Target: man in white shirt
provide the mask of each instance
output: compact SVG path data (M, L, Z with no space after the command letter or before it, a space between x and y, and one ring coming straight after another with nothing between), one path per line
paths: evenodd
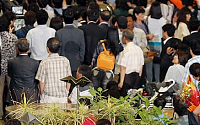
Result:
M127 94L127 90L134 88L134 89L138 89L140 86L140 77L142 73L142 69L144 64L144 59L142 49L136 45L132 42L134 35L133 31L127 29L122 32L122 40L123 44L125 44L124 50L119 54L121 54L119 58L118 65L120 65L120 81L118 85L118 88L122 90L120 92L121 96L126 96Z
M52 37L55 37L55 30L46 26L47 21L48 17L48 13L44 10L39 10L36 14L38 26L37 27L30 30L29 31L27 34L26 38L30 43L30 47L31 55L30 57L36 60L41 60L45 59L49 55L46 49L47 40Z

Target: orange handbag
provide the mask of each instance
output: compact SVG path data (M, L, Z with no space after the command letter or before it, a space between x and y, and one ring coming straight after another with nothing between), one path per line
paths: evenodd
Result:
M100 40L100 42L101 42L104 49L104 51L102 51L99 55L97 59L97 67L100 69L109 71L107 70L113 70L114 68L115 62L115 58L114 54L113 54L109 51L107 51L104 43L104 40Z

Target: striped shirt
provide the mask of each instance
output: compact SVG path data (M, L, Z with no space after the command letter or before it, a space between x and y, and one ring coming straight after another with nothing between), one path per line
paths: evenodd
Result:
M60 79L65 77L71 75L71 70L69 61L66 57L60 56L59 57L58 53L54 53L54 54L49 55L46 59L42 60L40 64L36 75L36 79L37 79L40 81L45 83L45 85L44 89L43 94L50 96L61 98L62 97L67 97L68 93L68 91L66 88L66 82L60 81Z

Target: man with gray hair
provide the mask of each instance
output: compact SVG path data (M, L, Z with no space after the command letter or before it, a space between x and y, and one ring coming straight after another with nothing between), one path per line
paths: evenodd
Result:
M38 96L37 93L38 93L38 89L37 84L38 86L38 82L35 78L36 73L39 65L39 61L32 59L28 56L29 47L29 43L26 38L22 38L17 41L16 48L19 55L17 58L9 60L8 63L8 75L11 77L10 88L12 98L14 101L21 102L22 98L22 93L25 92L25 96L29 99L32 95L31 101L36 101Z
M120 80L118 86L119 89L121 89L120 93L122 97L127 95L127 90L132 89L138 89L140 86L140 77L142 73L142 69L144 64L144 59L142 49L133 43L132 41L134 37L134 32L128 29L125 29L122 33L122 40L123 44L125 44L124 50L120 53L120 57L118 61L118 65L120 65Z

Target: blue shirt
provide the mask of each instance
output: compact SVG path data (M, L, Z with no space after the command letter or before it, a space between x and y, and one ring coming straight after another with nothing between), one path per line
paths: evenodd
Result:
M26 34L28 33L25 33L22 29L21 27L20 29L15 32L17 33L15 33L19 40L21 38L26 38ZM25 27L27 31L28 31L33 28L35 27L32 26L27 26Z

